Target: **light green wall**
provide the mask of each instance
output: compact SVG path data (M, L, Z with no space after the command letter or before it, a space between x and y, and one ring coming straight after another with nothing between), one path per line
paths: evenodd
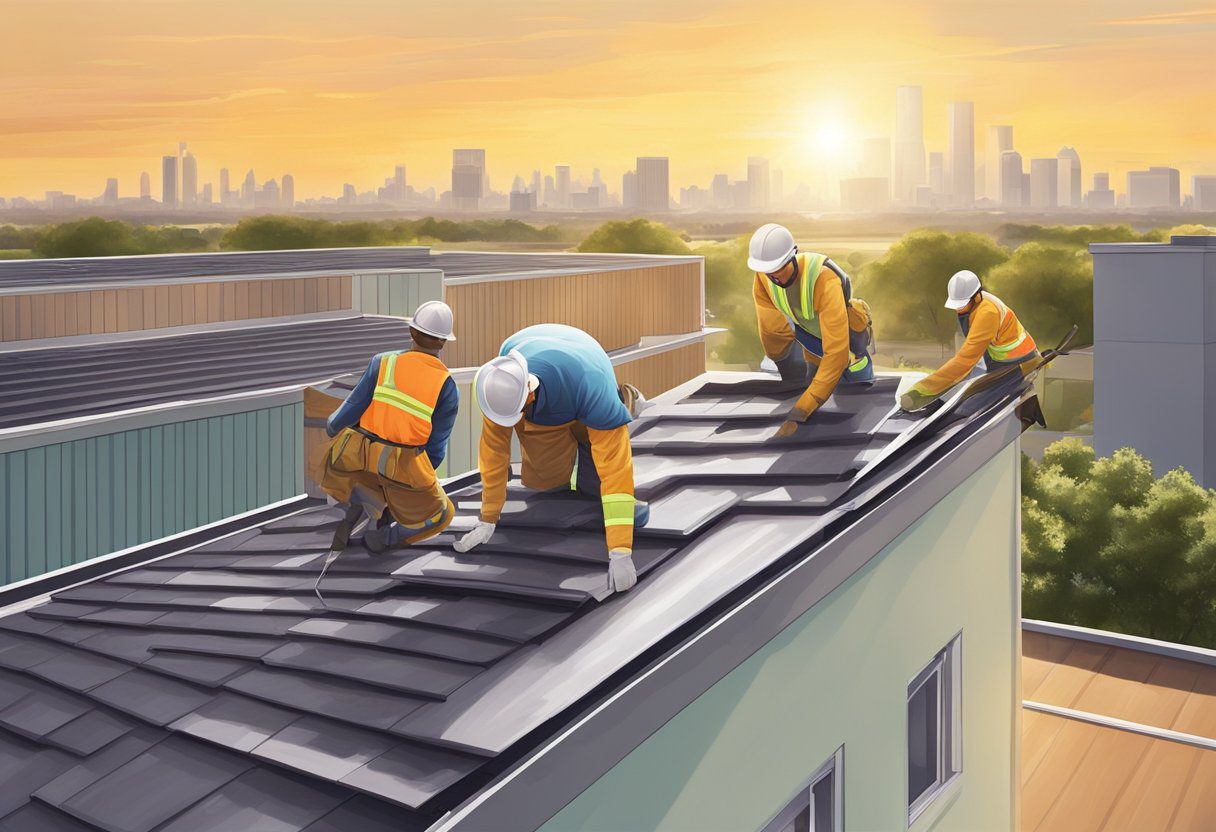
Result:
M1010 830L1013 825L1014 766L1010 765L1017 733L1014 689L1017 475L1018 451L1012 444L967 480L851 578L660 729L541 828L547 832L574 830L680 830L746 832L756 829L787 802L805 779L843 743L846 830L905 830L906 824L905 714L907 684L956 633L962 631L964 749L961 788L945 813L927 812L914 826L914 830Z
M406 317L412 316L418 305L427 300L441 300L443 296L443 275L438 269L415 272L378 274L372 273L354 275L352 303L355 309L367 314Z
M239 413L176 422L32 448L0 453L0 586L206 524L303 493L302 404L294 403Z

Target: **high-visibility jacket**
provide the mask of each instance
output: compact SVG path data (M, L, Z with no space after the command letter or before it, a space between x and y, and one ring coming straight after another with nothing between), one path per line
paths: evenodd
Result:
M387 353L382 358L376 387L370 404L359 419L360 426L380 438L403 445L424 446L430 437L432 426L432 417L441 392L450 374L443 362L435 356L419 351Z
M796 280L788 287L777 286L764 274L756 272L753 289L760 338L767 356L775 361L784 358L795 345L794 326L822 340L823 349L814 378L797 404L798 409L809 414L831 396L845 371L852 366L862 370L869 361L867 349L868 336L863 325L856 333L850 325L851 282L847 274L834 268L825 255L808 252L798 254L799 273Z
M999 297L984 291L977 307L967 314L959 315L959 324L966 341L956 355L934 373L917 383L913 389L924 395L936 396L963 380L982 358L985 363L985 369L989 372L1014 364L1019 364L1037 355L1037 346L1029 332L1022 326L1015 313Z

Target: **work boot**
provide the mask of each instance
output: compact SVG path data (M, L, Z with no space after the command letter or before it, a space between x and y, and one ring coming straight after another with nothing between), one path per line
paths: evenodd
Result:
M349 539L354 527L362 515L363 509L361 505L353 504L347 506L343 517L335 531L330 551L340 552L346 549Z
M369 523L363 537L364 546L371 552L375 554L381 554L387 551L389 547L390 527L393 521L390 513L386 510L375 524Z

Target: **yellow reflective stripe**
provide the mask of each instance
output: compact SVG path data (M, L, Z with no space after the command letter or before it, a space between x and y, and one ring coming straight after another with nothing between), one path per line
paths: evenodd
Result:
M399 356L399 352L387 354L383 360L388 362L383 386L394 387L394 378L396 361Z
M848 370L852 372L856 372L864 369L868 364L870 359L868 355L863 355L861 358L849 366Z
M793 319L795 316L790 306L784 289L765 276L764 279L768 285L770 294L775 304L782 313L789 318Z
M989 353L995 358L999 360L1005 357L1024 342L1028 334L1026 330L1020 328L1020 333L1018 338L1012 342L1006 345L997 345L993 344L988 347Z
M602 499L605 527L634 524L635 499L632 494L622 493L602 495Z
M813 309L813 290L819 271L823 268L823 264L826 260L826 255L813 254L806 256L804 272L801 276L801 308L803 320L810 321L815 317Z
M407 412L430 423L434 408L429 407L420 401L395 389L384 386L378 386L374 391L373 400Z

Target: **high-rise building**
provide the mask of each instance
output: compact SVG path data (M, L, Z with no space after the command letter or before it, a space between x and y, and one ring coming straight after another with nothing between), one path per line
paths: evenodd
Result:
M257 191L256 178L252 168L247 173L242 184L241 197L242 203L247 206L252 206L255 204Z
M255 207L269 209L278 209L281 205L281 192L278 184L275 179L270 179L264 184L263 188L257 191L255 195Z
M512 190L509 195L509 211L512 213L523 213L530 212L536 208L535 203L537 193L520 190Z
M529 191L537 197L533 201L532 207L534 210L537 206L537 201L540 197L541 191L541 181L542 183L541 172L538 170L534 170L532 174Z
M197 182L197 165L196 160L192 153L187 152L182 159L181 178L181 201L183 206L189 207L196 204L198 187Z
M557 207L563 209L569 209L571 206L571 173L569 165L556 165L554 174L556 193Z
M118 182L117 178L108 178L105 189L102 195L101 201L103 205L112 206L117 204L119 199L118 194Z
M542 204L547 208L553 209L558 207L557 203L556 188L553 176L547 174L544 178L542 197Z
M669 161L667 157L638 157L636 161L637 165L637 192L638 208L643 211L662 212L669 210L670 204L669 173Z
M731 202L731 183L728 175L724 173L719 173L714 176L711 183L711 200L713 207L720 209L730 208Z
M1197 211L1216 211L1216 176L1210 175L1193 175L1192 182L1193 209Z
M923 96L921 86L900 86L897 90L896 133L893 157L893 195L896 201L909 204L913 201L915 186L925 182L925 147L923 137Z
M202 205L209 206L213 204L213 187L211 183L205 183L202 188L200 201Z
M988 129L986 146L985 179L984 195L994 203L1003 204L1002 156L1005 152L1013 150L1013 127L1009 125L990 125Z
M637 174L635 170L625 171L622 177L622 207L627 210L634 210L638 208L638 190Z
M971 207L975 201L974 105L971 101L951 102L948 113L949 119L948 143L949 187L952 204L959 207Z
M356 203L357 199L357 192L355 186L350 183L345 183L343 187L343 194L340 200L343 204L352 205Z
M230 175L227 167L220 169L219 182L219 195L221 204L227 204L231 201L230 180Z
M398 202L405 201L407 192L406 169L405 165L397 165L394 170L393 187L393 199ZM284 182L284 195L286 195L286 182ZM285 206L287 204L285 196L284 197Z
M168 208L177 208L179 203L178 178L178 158L174 156L163 156L162 161L162 205Z
M480 208L482 199L486 194L485 149L454 149L453 154L452 181L452 189L453 209L461 211L475 211Z
M945 195L947 190L945 172L945 161L943 152L929 152L928 157L928 183L932 196L941 197Z
M1086 194L1084 202L1087 209L1094 210L1114 209L1115 205L1115 193L1109 186L1109 174L1105 172L1096 172L1093 176L1093 189Z
M1082 201L1082 179L1081 162L1075 149L1071 147L1064 147L1057 153L1058 169L1058 203L1060 207L1077 208L1081 207Z
M281 192L281 204L283 208L289 210L293 209L295 204L294 185L294 177L290 174L284 174L282 177ZM404 168L398 168L402 173L404 177Z
M770 198L772 206L777 207L781 206L784 200L784 185L783 172L780 168L772 172ZM888 155L888 169L889 167L889 153Z
M747 162L749 198L751 208L762 210L769 208L770 196L770 186L769 163L767 159L763 157L752 156L748 158Z
M1058 191L1059 168L1058 159L1054 158L1031 159L1030 170L1030 207L1038 209L1054 209L1059 206Z
M1128 185L1127 190L1129 207L1136 209L1167 208L1178 208L1181 203L1179 170L1167 167L1151 167L1146 171L1132 171L1127 174Z
M141 173L140 180L140 199L146 201L151 199L151 193L150 176L148 172L145 171Z
M1023 207L1023 161L1021 156L1018 152L1011 150L1002 153L1000 159L1001 205L1007 209L1017 209Z
M731 202L731 207L736 210L743 211L747 210L750 205L750 196L748 182L745 178L741 180L737 180L732 183Z

